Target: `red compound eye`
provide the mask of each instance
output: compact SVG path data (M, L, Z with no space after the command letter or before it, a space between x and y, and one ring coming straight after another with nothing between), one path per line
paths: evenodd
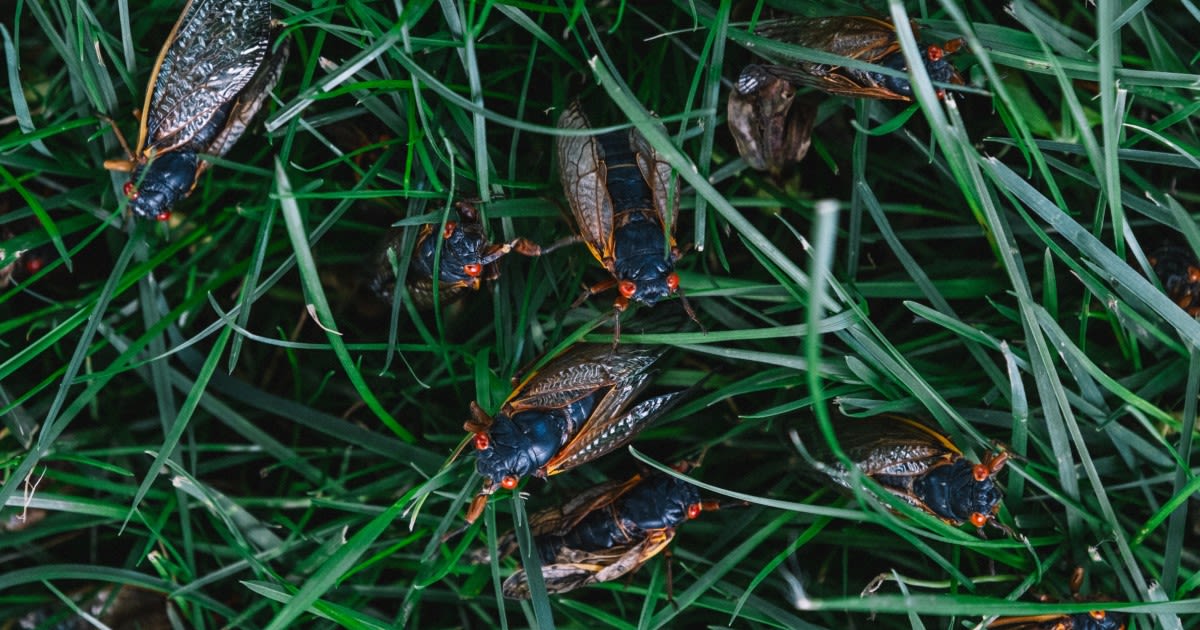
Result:
M618 289L621 295L626 298L632 298L635 293L636 293L637 287L634 282L628 280L624 280L619 282Z
M489 447L490 443L489 437L483 433L478 433L475 435L474 442L475 448L480 451L485 450Z
M25 261L24 262L24 266L26 273L31 275L36 273L42 269L44 265L44 261L39 257L32 257Z
M165 210L156 215L156 220L162 222L169 221L171 214L169 210Z
M669 291L673 293L678 289L679 285L679 279L677 273L672 273L668 275L666 280Z
M978 482L982 482L988 479L992 471L985 464L975 464L972 469L973 478Z
M702 504L696 503L688 506L687 511L687 517L690 519L694 519L698 517L702 511Z
M501 481L501 486L505 489L511 490L516 488L518 484L518 479L513 476L505 476Z
M970 521L975 527L980 528L984 527L990 520L988 516L984 514L976 512L971 515Z
M940 61L945 56L946 52L940 46L932 45L927 48L927 57L930 61L935 62Z
M444 238L447 239L451 238L455 231L457 227L456 221L449 221L446 225L443 234Z
M465 264L463 268L465 274L473 278L478 277L482 274L483 269L481 264L475 263Z
M132 201L137 199L138 195L137 186L131 181L129 181L124 184L123 191L128 200Z

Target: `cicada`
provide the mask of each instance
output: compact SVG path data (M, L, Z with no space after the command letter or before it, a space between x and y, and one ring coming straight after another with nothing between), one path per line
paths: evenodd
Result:
M431 308L434 304L434 279L435 259L438 272L438 295L441 304L446 305L462 298L472 291L479 291L482 280L492 280L499 277L498 259L513 251L529 256L537 256L552 250L554 246L544 249L528 239L518 238L506 243L494 244L488 239L475 206L465 202L457 202L455 206L459 220L446 222L445 227L439 230L439 224L427 224L421 227L406 279L406 286L418 308ZM397 230L389 240L384 251L376 257L375 271L370 283L372 291L383 300L391 302L396 279L394 270L387 256L387 248L396 251L402 232ZM442 239L435 238L435 233L440 233ZM437 252L440 243L440 259Z
M278 80L289 53L286 44L270 50L282 27L272 23L269 0L189 0L157 57L145 95L136 150L130 151L122 138L129 160L111 160L104 163L107 169L132 172L123 190L136 217L167 220L172 206L189 195L209 163L200 159L200 154L221 157L235 144Z
M674 231L678 224L680 186L670 166L636 130L631 129L592 136L562 135L556 140L562 185L583 240L593 255L613 277L589 288L576 304L589 296L617 286L619 294L614 304L618 316L616 332L619 336L619 313L625 310L631 299L651 307L668 295L678 293L683 297L675 267L682 254L675 241ZM556 126L561 129L582 130L591 128L578 102L573 102L559 118ZM683 304L690 317L696 318L685 298Z
M625 481L603 484L579 495L563 505L538 512L530 516L529 523L541 564L541 570L547 593L561 593L592 584L611 581L636 570L668 546L680 524L721 507L717 501L702 501L698 489L686 480L659 473L637 475ZM528 576L523 568L508 577L502 585L503 595L515 599L529 598ZM516 548L515 536L510 533L500 540L498 546L502 553L512 553Z
M880 416L866 419L842 419L835 428L840 447L861 472L904 501L955 526L968 522L980 529L989 523L1009 533L1008 528L996 520L1002 495L994 476L1004 467L1008 456L1003 451L979 464L969 462L946 435L920 422L896 416ZM851 489L851 478L848 470L816 439L809 447L814 466L840 487Z
M1126 629L1127 614L1116 611L1093 610L1088 612L1006 617L999 618L988 625L988 629L1011 630L1122 630ZM1077 567L1072 573L1070 584L1073 601L1088 601L1088 598L1080 597L1079 590L1083 580L1084 572L1082 567ZM1106 598L1100 597L1092 600L1102 600Z
M594 345L577 345L559 355L518 385L493 419L474 402L471 406L472 419L465 423L464 430L474 434L478 473L485 479L481 491L468 509L467 522L474 522L482 512L488 497L500 488L515 489L522 478L532 475L542 477L559 473L597 458L628 443L644 428L675 404L685 391L672 392L634 403L650 381L652 373L648 370L661 355L661 350L634 346L609 347Z
M739 152L750 167L778 176L789 163L802 161L809 149L817 109L812 103L796 100L795 87L790 81L768 73L764 66L750 66L742 73L734 90L729 97L727 105L728 126L735 140Z
M1200 316L1200 265L1195 256L1189 249L1175 245L1167 245L1153 252L1148 260L1167 294L1177 305L1193 317Z
M893 23L889 20L863 16L832 16L816 18L793 18L760 24L756 30L758 35L784 42L818 50L900 71L908 70ZM908 101L913 99L912 87L906 77L893 76L876 71L808 61L798 61L791 65L749 66L742 71L743 76L766 75L778 77L796 84L808 85L832 94L859 97ZM965 81L946 57L962 47L962 39L956 39L940 44L924 45L923 60L928 77L935 83L962 85ZM737 84L740 97L748 98L765 85L763 80L739 79ZM912 20L911 27L915 35L920 27Z

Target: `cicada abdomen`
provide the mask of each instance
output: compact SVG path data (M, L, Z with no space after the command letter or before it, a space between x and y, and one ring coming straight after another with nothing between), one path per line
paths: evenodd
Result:
M269 0L190 0L171 31L152 70L142 111L137 144L128 161L108 161L107 168L132 172L123 190L136 217L166 220L173 205L189 195L208 163L199 159L201 154L221 157L232 147L264 102L281 75L289 51L285 43L270 50L281 29L272 23Z
M900 71L908 70L893 23L889 20L863 16L832 16L816 18L793 18L760 24L755 33L779 41L814 49ZM748 73L774 76L799 84L810 86L832 94L869 98L910 101L914 98L909 79L879 72L833 64L799 61L788 65L752 65L743 70L743 76ZM962 39L922 46L922 61L929 78L936 83L961 85L965 81L947 57L962 47ZM738 80L739 96L747 99L763 82ZM910 24L915 35L919 27L914 20Z

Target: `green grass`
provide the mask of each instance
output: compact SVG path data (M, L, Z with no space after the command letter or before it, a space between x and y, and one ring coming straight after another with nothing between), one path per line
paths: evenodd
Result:
M1134 628L1200 628L1200 523L1192 443L1200 381L1200 326L1148 279L1147 255L1166 241L1200 247L1196 224L1198 7L1193 3L1086 3L898 2L873 4L878 14L920 19L925 40L967 39L956 60L970 84L943 103L922 74L915 105L821 96L812 154L778 180L745 168L724 123L725 97L743 64L813 54L755 38L746 21L773 15L755 3L404 3L274 4L291 38L292 58L273 100L235 149L206 173L169 225L134 223L123 214L122 175L101 168L121 152L104 115L131 137L153 59L181 3L35 0L6 7L0 21L7 82L0 108L0 268L25 249L48 263L0 292L0 621L44 607L68 614L66 600L114 583L169 594L185 627L593 627L597 618L614 627L965 628L1003 616L1089 609L1069 599L1070 570L1087 569L1084 592L1136 613ZM676 301L624 313L621 342L671 345L653 391L685 387L712 373L698 396L643 433L630 451L525 487L525 500L497 496L477 526L449 541L479 483L469 454L447 468L473 400L495 411L519 369L575 340L609 344L609 292L571 309L580 287L606 275L581 245L538 259L504 258L501 278L464 303L428 314L379 302L366 291L366 267L389 225L401 224L410 249L421 223L446 221L455 198L477 199L496 241L525 236L545 244L571 233L554 160L554 120L571 99L580 98L596 127L636 126L682 175L681 282L708 332L689 326ZM694 475L707 494L745 499L749 507L704 515L680 528L670 558L656 557L630 578L523 604L499 599L497 585L518 561L473 565L468 556L535 512L592 485L706 453ZM825 426L837 434L837 409L847 414L905 413L938 424L974 460L1000 441L1012 450L1002 517L1024 540L954 529L902 505L898 516L870 493L845 498L806 474L789 430ZM859 3L772 2L778 14L863 14Z

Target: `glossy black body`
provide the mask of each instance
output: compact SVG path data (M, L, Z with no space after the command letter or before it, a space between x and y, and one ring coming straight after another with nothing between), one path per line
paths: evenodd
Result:
M940 56L935 60L928 53L922 58L927 73L931 81L935 83L951 83L962 82L957 70L950 62L946 56ZM907 77L900 77L888 75L877 72L869 72L870 80L889 91L910 99L914 97L911 84ZM883 66L903 72L908 72L908 66L902 52L896 52L888 55L876 63Z
M978 482L973 475L974 465L960 456L952 464L936 466L921 476L898 478L880 474L875 478L885 486L898 487L908 486L912 495L926 508L934 514L949 521L960 522L969 521L974 513L990 514L1003 497L992 476Z
M689 519L689 508L702 502L699 493L695 486L679 478L657 474L644 479L609 507L593 511L564 533L539 536L535 541L543 564L552 564L564 548L586 551L598 551L635 543L646 537L649 531L673 528Z
M614 255L617 281L628 280L636 282L637 290L631 298L651 307L672 292L666 280L674 270L674 259L664 245L663 222L654 209L652 193L636 163L629 131L602 134L598 137L607 171L606 184L613 203L614 239Z
M1107 611L1099 615L1087 612L1057 615L1047 615L1024 617L1002 617L989 624L988 630L1125 630L1128 618L1125 613L1113 611Z
M196 150L177 150L160 155L152 161L139 166L132 174L130 180L136 187L137 195L130 201L129 206L136 216L147 219L157 218L159 214L172 207L190 193L195 179L199 161Z
M603 388L559 408L523 411L510 416L503 412L495 417L489 433L490 448L477 452L477 471L486 479L500 479L506 476L526 477L533 474L547 464L566 444L593 412L596 403L607 390Z

